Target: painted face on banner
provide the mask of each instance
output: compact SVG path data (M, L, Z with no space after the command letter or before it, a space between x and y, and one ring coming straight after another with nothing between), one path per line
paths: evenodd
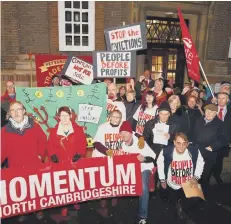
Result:
M63 111L60 113L59 119L60 117L60 123L64 125L67 125L71 123L71 117L67 112Z
M11 105L9 109L9 112L11 117L15 122L20 123L23 121L25 113L25 110L22 105L18 103L15 103Z

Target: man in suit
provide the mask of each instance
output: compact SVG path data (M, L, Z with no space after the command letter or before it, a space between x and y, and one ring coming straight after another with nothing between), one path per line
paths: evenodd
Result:
M217 96L218 110L217 114L218 118L224 122L224 133L230 144L231 141L231 107L229 106L228 106L230 101L229 96L229 94L225 92L219 92ZM224 157L228 157L229 155L229 147L228 147L218 152L218 154L216 160L216 162L213 167L213 171L212 173L218 184L222 184L223 182L220 176L223 168L223 161Z

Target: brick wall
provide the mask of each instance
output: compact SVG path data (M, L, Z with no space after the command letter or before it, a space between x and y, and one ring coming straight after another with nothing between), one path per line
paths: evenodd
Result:
M48 4L47 2L29 1L27 2L18 2L19 20L20 28L19 32L20 42L20 54L24 54L28 52L37 53L49 53L49 37L48 8Z
M1 59L2 68L15 68L15 64L14 63L16 59L15 54L16 56L19 52L19 45L18 28L19 30L18 15L17 2L1 2L1 31L2 29L1 36L1 55L2 61Z
M231 2L215 2L212 15L211 23L209 29L209 33L207 53L206 71L211 74L219 76L223 76L227 75L231 75L231 65L231 59L228 59L228 51L230 42L231 34ZM228 76L224 79L229 79ZM215 79L213 76L212 80ZM231 76L230 76L230 80L231 80Z

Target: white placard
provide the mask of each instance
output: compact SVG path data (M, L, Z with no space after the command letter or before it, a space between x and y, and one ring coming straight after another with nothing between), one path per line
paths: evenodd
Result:
M98 124L102 111L103 108L99 106L92 105L86 104L79 104L79 108L78 121L91 123Z
M155 123L155 128L153 130L154 140L153 138L153 143L158 144L166 145L168 144L168 140L165 138L164 134L168 133L169 131L169 125L168 125L161 123L157 123L156 125Z
M74 57L68 58L67 63L66 61L67 67L65 64L64 72L65 76L66 76L74 80L83 84L88 85L92 83L93 79L93 66L90 64L78 58L73 56Z
M101 77L105 78L112 77L119 77L123 78L130 77L131 75L131 52L97 52L97 77Z

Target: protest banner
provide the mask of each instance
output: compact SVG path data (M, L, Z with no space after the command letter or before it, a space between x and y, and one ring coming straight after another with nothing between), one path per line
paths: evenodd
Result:
M135 77L136 75L136 53L134 52L116 52L98 51L94 51L93 54L93 62L94 68L93 66L95 76L99 78L124 78Z
M133 155L109 157L93 158L86 158L78 160L78 162L70 164L52 164L46 168L42 167L35 169L21 168L23 169L3 169L0 183L1 191L0 197L1 201L0 216L3 218L29 213L43 209L62 206L68 204L73 204L85 201L105 198L127 196L137 196L142 194L142 188L141 167L136 154Z
M144 22L139 23L130 25L115 27L109 29L105 29L104 33L105 33L106 44L108 52L109 51L135 51L140 50L147 49L147 44L146 35L147 31L145 22Z
M93 66L87 62L79 58L74 56L69 56L63 69L63 74L75 82L80 83L87 85L91 84L94 78L93 73Z
M51 86L51 81L53 76L61 74L64 66L68 57L69 56L63 55L57 55L41 54L37 54L35 55L36 73L37 85L38 87L42 87ZM90 56L79 56L79 58L86 61L90 63L92 63L92 57Z
M100 83L98 84L86 85L82 85L66 87L46 87L36 88L16 87L16 99L21 102L22 102L25 107L28 114L32 117L39 123L46 134L48 135L49 131L49 128L54 127L57 123L56 116L56 110L62 106L67 106L71 108L75 113L72 117L79 125L83 126L89 142L94 137L97 130L98 126L106 121L106 87L104 83ZM83 104L85 105L91 105L88 107L97 107L102 108L102 113L101 111L100 116L97 110L95 116L93 112L90 114L98 119L94 120L83 120L80 115L81 120L78 120L79 106Z

